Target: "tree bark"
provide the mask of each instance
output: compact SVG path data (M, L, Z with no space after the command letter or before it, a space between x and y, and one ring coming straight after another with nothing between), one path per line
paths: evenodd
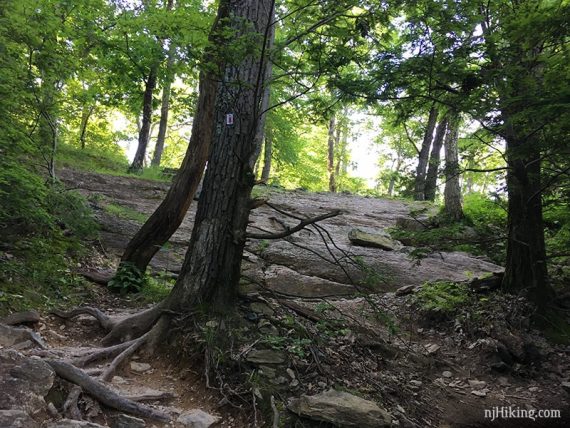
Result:
M456 113L449 119L449 124L445 138L445 174L446 180L444 192L444 211L447 217L451 220L456 221L460 220L463 216L459 175L458 138L459 123L460 119Z
M154 64L150 69L148 76L145 83L145 89L143 97L143 101L142 120L139 133L137 150L131 166L129 168L129 172L140 172L143 167L150 137L150 130L152 119L152 112L153 108L152 104L153 100L153 93L157 82L158 64Z
M193 123L190 141L182 164L164 200L130 241L121 259L121 263L127 263L135 266L143 273L155 254L168 240L181 224L199 186L204 171L213 133L214 108L217 89L217 82L214 76L202 72L200 76L198 103Z
M271 133L272 132L266 131L265 135L264 150L264 158L263 167L261 175L261 181L266 183L270 177L272 158L273 141Z
M175 47L171 39L168 51L164 85L163 86L161 104L161 113L159 125L159 129L155 148L151 162L151 166L156 167L160 166L162 154L164 149L165 141L168 125L168 118L170 105L171 87L174 77ZM168 0L166 7L167 11L173 10L174 0Z
M88 106L84 105L82 108L82 115L80 127L80 134L79 138L80 144L81 149L85 149L86 139L85 139L89 121L95 107L93 106Z
M260 150L259 141L255 138L262 112L263 81L266 74L267 52L271 44L272 31L269 24L273 22L274 0L221 1L220 8L227 8L231 16L227 23L238 36L248 36L247 40L255 40L259 44L254 52L260 52L259 56L252 54L226 65L218 92L215 117L215 134L189 246L180 276L166 302L168 307L185 313L199 304L210 313L226 313L235 303L240 275L241 260L246 239L246 229L249 216L250 196L255 180L253 168ZM234 125L227 125L226 116L230 113L234 114ZM263 37L251 37L253 31Z
M334 114L330 117L328 132L328 162L329 184L329 191L334 193L336 191L335 168L334 163L335 155L334 157L335 149L335 138L336 122L336 118Z
M438 125L429 160L428 169L425 182L424 200L430 201L434 201L436 193L438 172L440 164L440 153L446 131L448 120L447 116L444 116L440 121L439 125Z
M414 197L415 200L424 200L425 196L426 176L426 169L427 169L429 153L433 138L433 133L436 125L438 113L437 108L432 107L429 114L428 121L418 159L418 165L416 171Z

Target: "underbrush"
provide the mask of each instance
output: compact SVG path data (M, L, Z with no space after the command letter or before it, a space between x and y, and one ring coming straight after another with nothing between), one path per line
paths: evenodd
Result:
M32 307L37 308L48 307L66 300L72 305L74 298L80 298L82 280L72 272L87 254L83 242L97 237L97 226L83 197L75 192L66 190L60 183L46 184L44 178L30 169L23 166L20 160L4 159L0 168L0 227L1 231L0 248L0 314Z

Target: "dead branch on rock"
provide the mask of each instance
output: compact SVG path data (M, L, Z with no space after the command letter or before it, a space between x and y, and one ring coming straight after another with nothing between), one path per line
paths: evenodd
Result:
M87 393L106 406L122 412L145 418L162 421L168 421L171 419L169 415L165 413L139 403L126 399L93 378L80 369L68 363L57 360L45 360L54 370L58 376L81 387Z
M300 219L299 224L294 227L288 228L283 232L262 234L258 233L247 233L246 236L247 238L258 239L281 239L291 235L303 229L307 226L326 219L337 216L341 214L341 210L337 210L318 216L305 219Z

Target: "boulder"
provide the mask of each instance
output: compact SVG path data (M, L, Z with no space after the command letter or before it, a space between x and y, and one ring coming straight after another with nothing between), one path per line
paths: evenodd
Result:
M396 226L400 229L413 232L422 231L427 229L430 221L428 217L421 217L417 218L407 217L398 217L396 220Z
M394 240L385 232L375 233L365 232L359 229L353 229L349 231L348 237L352 244L360 246L379 248L386 251L394 251L402 248L402 244Z
M38 358L27 357L13 350L0 350L0 410L22 410L31 416L45 409L46 405L44 398L52 387L55 376L53 369L45 362Z
M356 396L349 393L334 390L330 390L319 394L311 396L303 395L297 399L290 400L288 408L297 415L321 422L327 422L339 427L353 427L368 428L387 427L391 426L392 417L386 410L380 407L376 403Z
M208 428L219 421L220 417L212 415L199 409L197 409L182 413L178 418L177 422L186 428Z
M111 428L142 428L146 427L146 422L142 419L138 418L125 414L119 414L111 417L109 424Z
M23 428L39 428L40 425L29 416L25 411L21 410L13 409L15 410L0 410L0 427Z

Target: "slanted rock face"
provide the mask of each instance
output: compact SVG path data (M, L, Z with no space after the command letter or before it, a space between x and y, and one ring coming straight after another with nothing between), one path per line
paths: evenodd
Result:
M37 422L32 419L25 411L21 410L0 410L0 427L23 428L35 428L40 426Z
M369 428L388 427L392 425L392 418L388 412L380 407L375 403L345 392L330 390L319 394L311 396L304 395L297 399L292 399L287 407L297 415L318 421L327 422L339 427L352 427Z
M33 358L27 357L13 350L2 350L0 353L0 410L21 410L32 416L44 410L46 406L44 398L52 387L55 376L54 372L48 364L38 358Z

